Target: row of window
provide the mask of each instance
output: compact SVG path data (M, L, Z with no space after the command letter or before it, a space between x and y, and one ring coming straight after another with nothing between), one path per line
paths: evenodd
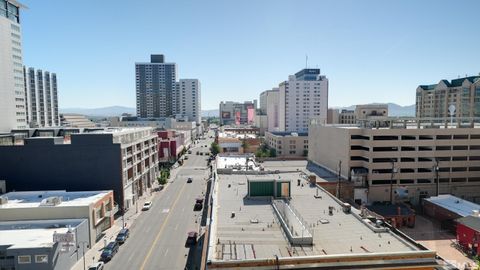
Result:
M28 264L32 263L32 256L30 255L20 255L16 258L18 258L18 264ZM43 255L43 254L41 255L34 255L35 259L35 263L48 263L48 255Z

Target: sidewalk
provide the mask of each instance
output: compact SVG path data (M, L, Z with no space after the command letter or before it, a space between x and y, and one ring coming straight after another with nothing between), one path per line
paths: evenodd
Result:
M87 269L90 265L99 260L101 254L105 244L115 240L117 234L122 228L122 224L123 218L121 216L114 220L114 224L108 230L104 231L104 238L95 243L92 248L88 250L85 254L85 261L86 259L85 269ZM160 192L147 191L143 196L138 199L136 207L132 207L124 214L124 220L128 228L135 228L135 221L140 215L142 213L141 208L146 200L151 200ZM82 257L70 270L83 270L84 268L83 261ZM152 186L151 191L160 186L156 181ZM167 186L162 190L164 190L168 187L168 183ZM137 210L137 206L138 208L138 213Z

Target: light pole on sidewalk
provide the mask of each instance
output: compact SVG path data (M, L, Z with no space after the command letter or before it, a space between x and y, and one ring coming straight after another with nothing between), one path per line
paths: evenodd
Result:
M83 262L84 270L86 269L86 265L85 252L85 244L87 244L86 247L89 248L88 242L84 241L81 241L77 243L82 244L82 250ZM77 251L80 247L80 245L77 245Z

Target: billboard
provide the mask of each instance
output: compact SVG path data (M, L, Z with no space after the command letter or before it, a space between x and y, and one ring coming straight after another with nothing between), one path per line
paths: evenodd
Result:
M224 119L230 119L231 117L231 112L227 111L222 111L221 114L221 118Z

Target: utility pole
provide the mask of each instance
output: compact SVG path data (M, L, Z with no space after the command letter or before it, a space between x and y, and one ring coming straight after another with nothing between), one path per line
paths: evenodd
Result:
M438 158L435 158L435 163L434 168L436 180L436 196L439 196L439 187L440 189L439 180L439 163Z
M338 193L337 194L337 198L341 199L340 198L341 190L341 166L342 162L343 161L339 160L339 164L338 177L338 181L337 185L338 185L337 189Z
M393 204L393 180L395 171L394 162L395 162L393 158L391 161L392 166L391 170L391 174L390 189L390 202L392 206Z
M87 244L87 246L86 247L89 248L89 246L87 242L83 241L82 241L78 243L82 244L82 250L83 262L84 270L86 269L86 264L85 253L85 244ZM77 245L77 249L81 248L80 247L80 245Z

